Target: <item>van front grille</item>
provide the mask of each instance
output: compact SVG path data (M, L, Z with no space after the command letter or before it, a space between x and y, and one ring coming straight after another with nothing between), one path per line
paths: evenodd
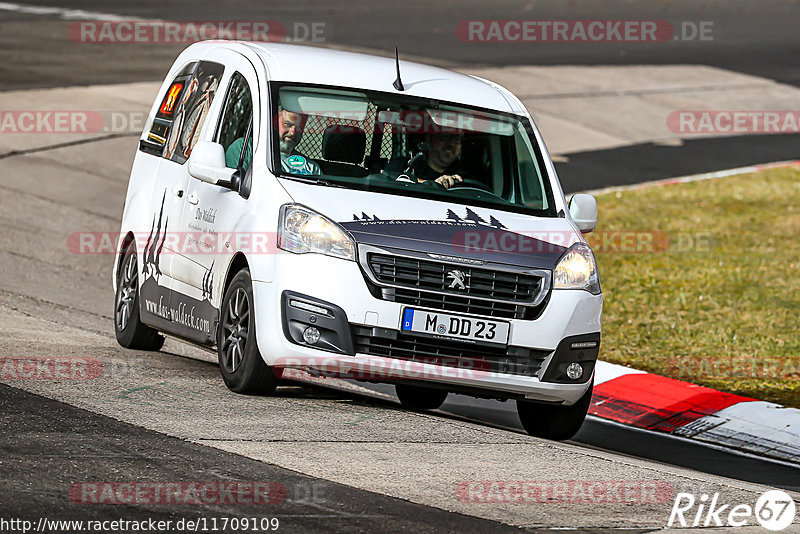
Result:
M486 346L447 340L446 341L394 332L392 337L375 337L371 329L354 325L353 329L356 353L392 358L473 371L477 373L484 372L501 373L535 377L550 352L530 349L520 347Z
M538 275L447 263L410 257L369 252L367 256L367 266L380 287L381 298L400 303L452 312L516 319L535 319L540 314L546 303L541 294L549 289L549 274Z

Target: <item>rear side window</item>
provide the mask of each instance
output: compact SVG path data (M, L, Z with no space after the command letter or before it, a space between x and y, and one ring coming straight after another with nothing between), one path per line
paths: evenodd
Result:
M223 65L212 62L202 61L188 64L171 83L162 99L148 136L147 151L182 164L187 160L193 147L198 140L224 71Z

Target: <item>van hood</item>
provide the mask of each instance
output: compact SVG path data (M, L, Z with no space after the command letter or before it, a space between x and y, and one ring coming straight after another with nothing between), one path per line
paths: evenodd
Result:
M481 207L469 207L460 203L453 203L380 193L312 185L282 178L281 183L295 202L306 206L337 222L349 232L357 243L379 247L422 252L448 258L484 261L540 269L552 269L568 247L583 239L565 218L543 218Z

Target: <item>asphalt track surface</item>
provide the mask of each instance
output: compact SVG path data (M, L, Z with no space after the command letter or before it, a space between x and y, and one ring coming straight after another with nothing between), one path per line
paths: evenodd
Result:
M556 167L564 192L571 193L613 186L630 185L644 182L729 169L770 162L800 159L800 135L788 134L773 135L750 135L684 140L682 146L669 146L645 143L605 150L582 152L568 154L568 162L556 162Z
M412 466L444 454L446 459L426 466L434 477L464 478L480 467L472 457L477 446L487 454L483 461L500 467L514 461L532 465L533 477L624 479L628 476L670 477L672 472L705 491L721 485L727 493L751 482L797 490L800 470L783 464L720 451L681 440L590 420L573 442L552 445L522 435L512 405L452 395L442 412L424 415L401 411L394 400L329 391L318 387L280 389L278 397L252 398L227 392L213 363L182 357L185 346L171 341L155 355L118 348L110 328L113 297L108 279L113 257L71 254L64 245L67 234L77 228L116 230L135 139L126 136L5 157L0 178L0 223L5 237L0 243L0 354L17 358L31 355L101 357L111 372L96 381L17 380L11 384L27 393L2 386L0 450L4 475L0 481L0 508L16 515L73 519L205 516L248 514L240 505L209 508L75 505L65 496L76 481L270 480L294 489L299 484L284 470L266 468L269 463L303 472L304 457L317 457L309 464L316 483L338 482L364 490L371 476L413 489L419 486ZM366 532L396 527L393 523L378 529L363 508L353 509L357 501L386 502L380 514L429 521L430 530L471 531L471 524L437 523L436 509L452 509L438 504L425 513L403 508L381 487L367 493L342 493L325 504L331 515L345 510L352 515L332 518L300 502L267 511L305 530L347 530L332 521L361 525ZM533 520L534 529L602 516L601 526L652 527L665 524L668 504L641 519L629 516L637 510L596 510L587 517L585 507L545 510L546 517ZM378 473L348 474L377 460L381 461ZM92 163L105 154L128 154L99 166ZM152 441L167 444L172 455L153 450ZM404 466L399 473L382 472L398 462ZM507 455L510 446L532 456ZM428 504L429 494L411 502ZM407 531L419 531L420 524L410 523ZM402 500L405 487L391 495ZM218 450L198 453L206 444ZM638 465L635 475L623 473ZM37 176L36 184L23 177Z
M617 453L652 460L656 462L684 467L712 474L769 485L800 492L800 469L785 463L772 462L755 456L740 454L706 446L696 442L659 433L639 430L590 416L577 434L570 442L594 449L611 450ZM517 416L515 403L472 398L461 395L450 394L439 411L445 414L519 432L524 432ZM365 384L366 388L390 396L394 395L393 386L388 384Z
M473 2L405 3L378 1L359 6L350 4L237 2L234 9L209 1L194 2L188 14L183 3L61 2L65 6L129 16L175 20L277 20L285 23L319 21L327 24L330 45L390 51L396 43L404 54L446 66L591 64L664 64L701 63L758 75L800 87L799 6L794 2L729 1L725 2L571 2L565 5ZM505 525L443 511L325 481L326 505L291 498L291 489L320 481L262 462L172 438L62 403L0 385L3 515L74 518L75 507L65 498L64 487L72 481L114 475L114 480L157 479L195 480L199 471L225 480L281 480L290 490L290 497L279 511L290 524L305 531L500 531ZM160 79L183 45L95 46L68 42L65 29L69 23L56 17L0 12L3 47L0 65L0 90ZM622 184L798 157L798 136L783 135L690 140L680 147L637 145L606 151L570 154L568 163L559 164L566 191L575 190L570 177L579 175L582 188ZM713 42L674 42L630 45L573 43L540 45L462 43L453 35L460 19L661 18L672 21L713 21L717 32ZM785 465L721 451L590 419L573 442L590 450L595 448L738 479L797 490L800 471ZM509 403L501 406L452 395L441 418L464 418L513 431L519 427ZM32 288L8 294L9 278L3 284L6 298L28 298L67 310L76 310L71 290L48 278L47 301ZM187 516L182 511L126 507L125 518ZM22 267L10 267L9 260L28 265L26 250L6 250L3 276ZM118 508L82 506L79 512L88 518L120 513ZM190 510L194 514L225 513L247 515L250 509ZM98 268L90 280L107 284L106 269ZM362 397L362 401L386 408L386 403ZM100 312L90 322L95 328L99 319L111 319ZM47 193L30 191L31 198L49 197ZM104 201L121 206L121 198L108 198ZM27 3L49 5L53 2L35 0ZM188 365L208 366L199 361Z
M436 2L285 2L239 1L231 8L209 0L184 3L65 0L56 4L48 0L33 0L25 5L57 6L125 17L174 21L277 21L293 36L295 25L325 24L321 45L389 54L397 44L403 56L447 67L470 67L516 65L707 65L759 76L800 87L800 40L796 37L800 22L800 7L795 1L713 0L644 0L633 2L618 0L576 0L568 3L499 1L488 4L476 0ZM0 10L3 50L0 54L0 90L161 80L176 55L187 45L179 43L130 43L98 44L78 42L68 37L70 25L81 19ZM681 147L668 147L644 143L617 149L574 153L556 165L566 192L719 170L747 165L800 158L800 135L784 134L712 138L687 142ZM463 42L456 33L460 21L506 19L567 20L667 20L681 37L681 24L711 24L711 40L671 40L653 43L580 43L505 43Z
M170 437L0 384L0 450L4 459L2 515L38 522L42 516L50 520L100 520L119 517L129 520L175 521L200 517L279 518L281 531L300 532L519 532L516 528L485 520L423 506L342 485L316 479L258 461ZM264 504L246 502L227 504L214 503L170 505L162 503L129 506L106 503L88 505L77 501L79 494L69 494L64 490L76 481L105 480L113 463L113 476L120 481L160 480L167 481L197 480L199 472L205 480L229 482L246 481L276 482L283 487L275 492L279 501L265 510Z
M800 84L800 41L797 37L800 9L795 1L713 0L602 0L575 0L568 2L525 2L502 0L489 3L478 0L429 2L416 0L407 2L380 0L365 2L333 2L325 0L286 2L243 0L229 5L210 0L186 2L78 0L30 0L24 4L66 7L139 18L190 21L207 20L278 21L285 27L316 22L325 23L325 44L358 47L390 53L396 44L402 53L448 66L551 65L680 64L705 64L752 74L796 85ZM3 39L15 53L6 55L0 70L0 88L106 83L160 79L182 45L128 44L101 46L70 42L65 33L70 22L36 15L7 15L3 15ZM561 20L566 19L632 20L665 20L678 27L681 22L712 22L711 40L675 40L651 43L497 43L463 42L456 36L456 27L463 20L500 20L505 19Z

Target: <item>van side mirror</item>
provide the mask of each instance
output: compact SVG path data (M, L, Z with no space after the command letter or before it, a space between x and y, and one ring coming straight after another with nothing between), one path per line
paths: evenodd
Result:
M199 141L193 148L188 161L188 171L191 176L206 183L227 187L231 187L231 179L235 170L226 167L224 150L221 144L209 141Z
M580 231L584 234L590 233L595 229L597 222L597 218L598 212L596 199L592 195L584 194L575 194L571 199L569 203L569 209L571 217Z

